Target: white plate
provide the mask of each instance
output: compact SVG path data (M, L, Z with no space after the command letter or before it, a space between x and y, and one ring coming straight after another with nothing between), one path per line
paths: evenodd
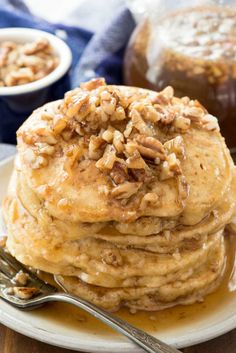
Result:
M135 353L142 352L138 348L121 336L109 335L101 337L94 332L82 332L68 327L62 322L55 322L34 314L34 312L23 312L12 307L1 300L0 307L0 322L3 324L20 333L38 340L54 345L79 351L90 352L120 352ZM177 324L169 329L164 331L159 331L156 336L167 343L179 347L183 347L188 346L211 339L229 331L236 327L236 294L233 299L224 305L219 306L219 310L211 312L210 314L183 326ZM0 163L0 202L6 191L13 164L13 159L12 158Z

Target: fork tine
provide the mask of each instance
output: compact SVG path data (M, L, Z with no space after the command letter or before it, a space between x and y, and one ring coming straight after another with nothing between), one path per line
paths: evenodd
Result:
M19 272L23 267L23 265L19 263L16 259L4 250L5 249L0 248L0 258L4 260L8 265L14 268L16 272Z
M8 286L10 284L10 280L9 277L7 277L4 273L0 271L0 288L3 287L7 286L6 285Z
M0 272L1 272L7 277L10 279L12 279L16 274L17 273L16 270L9 266L6 262L1 259L0 260Z
M35 286L40 289L52 292L52 291L56 291L56 288L46 283L39 278L32 272L26 267L14 258L11 254L7 252L2 248L0 246L0 272L2 271L4 274L4 270L6 276L11 279L21 270L26 273L28 273L30 277L29 281L30 281L31 285ZM9 268L10 268L15 270L11 272L14 273L10 275L9 270ZM6 267L6 263L9 266L9 267Z

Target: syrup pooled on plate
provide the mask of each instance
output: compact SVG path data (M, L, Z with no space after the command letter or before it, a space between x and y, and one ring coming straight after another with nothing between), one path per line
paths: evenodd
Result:
M225 237L227 246L227 252L226 267L223 281L217 291L207 296L203 302L185 306L179 305L175 307L156 312L147 312L139 311L134 314L130 313L128 309L123 308L114 314L133 325L143 330L151 333L168 330L177 326L184 326L208 316L220 309L227 303L236 297L236 236L228 233ZM85 312L71 305L55 302L38 309L35 312L36 315L41 315L49 320L55 321L64 325L68 328L76 329L80 331L84 331L99 335L118 335L115 331ZM53 278L46 274L40 274L41 278L53 284Z

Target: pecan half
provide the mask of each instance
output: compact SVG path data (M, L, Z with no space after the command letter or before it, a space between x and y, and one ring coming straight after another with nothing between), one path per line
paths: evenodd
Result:
M141 155L149 159L153 159L155 160L157 158L161 160L165 160L166 157L164 148L161 142L153 137L141 135L137 135L135 139L137 143L137 148Z

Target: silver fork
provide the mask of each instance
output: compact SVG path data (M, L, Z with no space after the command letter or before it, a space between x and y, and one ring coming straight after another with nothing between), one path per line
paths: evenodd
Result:
M1 247L0 250L0 297L8 303L20 309L27 310L36 308L46 303L55 301L64 302L74 305L86 311L109 326L127 337L141 347L147 352L152 353L181 353L180 351L166 344L141 330L136 328L119 318L81 298L70 295L64 292L60 292L54 287L44 282L28 269L26 268ZM27 274L28 278L27 284L24 288L34 288L38 290L37 294L32 299L23 299L15 295L14 289L17 289L17 284L12 280L20 271Z

